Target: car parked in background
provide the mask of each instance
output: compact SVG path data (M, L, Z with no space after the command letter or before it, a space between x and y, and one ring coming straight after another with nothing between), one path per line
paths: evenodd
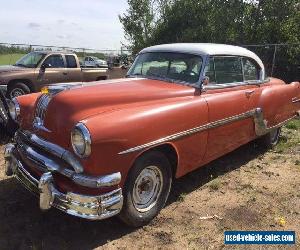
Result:
M86 82L104 80L108 78L107 68L93 69L81 68L76 54L68 52L39 51L35 51L26 55L17 61L15 65L4 66L0 66L0 88L7 93L7 97L11 98L30 93L40 91L43 86L56 83L79 82Z
M108 68L108 65L106 61L93 56L88 56L86 57L85 57L82 63L83 66L86 67L91 67L104 68Z
M127 74L127 79L108 80L103 84L97 83L74 85L73 88L61 86L50 86L47 93L40 93L17 97L10 104L10 115L20 127L15 134L15 142L5 146L6 171L7 175L13 175L27 188L38 195L41 209L45 210L55 207L69 214L87 219L98 220L110 217L118 214L123 221L132 226L142 226L154 218L164 206L168 198L174 177L178 178L255 139L264 147L270 147L278 142L281 127L289 120L299 117L300 111L300 82L285 84L282 80L266 77L263 62L252 52L242 47L216 44L170 44L150 47L141 51Z

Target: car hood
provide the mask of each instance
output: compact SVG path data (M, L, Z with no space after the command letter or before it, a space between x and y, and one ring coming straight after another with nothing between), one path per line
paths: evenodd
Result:
M106 112L111 112L115 110L119 110L129 108L133 106L136 107L147 105L151 107L151 103L159 101L163 99L171 99L179 97L194 96L195 90L194 88L190 87L158 80L128 78L124 79L110 80L86 84L82 84L79 88L76 83L72 89L66 90L54 95L48 106L45 119L45 126L51 131L65 131L69 133L70 129L79 121L83 121L88 118Z
M5 66L0 66L0 74L3 73L8 72L23 71L29 70L29 68L22 67L10 65L3 65Z

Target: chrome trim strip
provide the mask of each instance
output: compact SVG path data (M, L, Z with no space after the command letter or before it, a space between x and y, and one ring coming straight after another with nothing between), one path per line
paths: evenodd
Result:
M236 115L226 118L202 125L201 126L190 129L177 133L170 135L154 141L141 145L134 147L124 151L117 153L120 155L129 153L142 150L143 149L161 144L162 143L179 139L183 137L187 136L204 131L205 130L221 126L226 124L229 123L237 121L251 117L255 114L256 110L254 109L241 114Z
M300 102L300 98L295 97L293 98L292 99L292 103L296 103Z
M257 108L254 117L255 131L257 136L261 136L268 133L273 130L282 126L291 120L295 119L300 117L300 115L299 111L297 112L291 117L277 124L270 127L267 126L267 122L264 118L262 109L261 108Z
M102 220L113 216L117 214L121 211L123 204L123 197L121 187L110 192L95 196L91 196L73 193L72 192L62 193L56 189L52 175L49 171L41 176L40 180L38 180L32 176L16 158L12 158L12 162L16 165L13 167L15 178L28 190L39 197L40 205L40 210L47 210L54 207L68 214L78 217L90 220Z
M146 148L156 146L166 142L173 141L181 138L187 136L207 130L213 128L221 126L237 121L245 119L252 117L254 120L255 128L255 132L257 136L261 136L269 132L274 129L282 126L289 121L295 118L300 117L300 111L296 112L296 114L290 118L271 127L267 127L267 122L264 118L262 108L257 108L252 110L251 110L241 114L236 115L199 126L194 128L170 135L148 143L144 144L122 151L117 154L121 155L142 150Z
M231 88L240 86L259 85L266 83L270 81L269 77L268 79L262 80L256 80L244 82L227 83L221 84L209 84L202 87L203 91L218 89Z

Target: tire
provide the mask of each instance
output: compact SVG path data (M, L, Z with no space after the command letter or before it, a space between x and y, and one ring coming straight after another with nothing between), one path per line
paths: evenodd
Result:
M21 82L20 82L13 84L12 87L9 88L7 93L7 97L10 99L13 99L15 97L28 94L31 92L29 87L25 84Z
M124 203L119 218L128 225L134 227L139 227L148 224L152 219L156 217L167 201L169 195L172 182L172 176L171 165L165 155L157 151L151 151L138 158L128 175L123 191L124 199Z
M266 148L271 148L278 144L281 132L281 127L280 127L273 130L267 134L259 138L258 138L257 142L259 146Z

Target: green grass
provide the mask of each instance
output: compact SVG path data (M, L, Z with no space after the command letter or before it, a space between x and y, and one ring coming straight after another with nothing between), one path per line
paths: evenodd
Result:
M286 128L288 129L295 130L300 130L300 119L296 119L298 120L293 120L286 124Z
M221 188L222 184L220 180L216 178L217 179L212 180L208 185L210 190L213 191L219 190Z
M17 53L13 53L15 54L0 54L0 65L4 65L15 64L15 62L23 56L26 54Z
M285 152L298 145L300 145L300 138L299 134L300 130L300 121L298 118L297 120L293 120L286 124L285 127L286 129L290 130L289 134L285 135L282 135L279 140L279 143L274 147L275 152L280 153Z

